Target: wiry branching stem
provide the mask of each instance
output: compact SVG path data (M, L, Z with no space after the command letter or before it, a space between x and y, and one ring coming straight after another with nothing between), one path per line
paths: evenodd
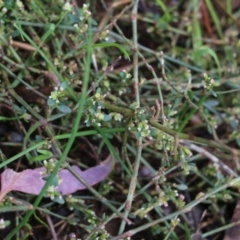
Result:
M134 87L137 105L138 109L140 106L140 93L139 88L140 88L139 84L138 73L138 53L137 48L138 44L137 35L137 12L138 4L139 0L135 0L135 1L132 12L131 19L132 17L133 36L133 40L135 51L133 55L133 69L134 83ZM133 169L133 175L132 175L130 184L126 203L125 207L124 216L127 217L131 209L132 203L134 196L137 183L137 179L140 163L141 154L142 150L142 137L139 137L137 141L137 153ZM126 223L125 221L122 221L120 226L119 233L121 234L124 230Z

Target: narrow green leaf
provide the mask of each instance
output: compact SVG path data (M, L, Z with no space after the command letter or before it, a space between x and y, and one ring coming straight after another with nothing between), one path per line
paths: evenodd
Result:
M51 158L53 155L51 151L42 149L38 149L37 152L44 155L49 155Z
M220 16L219 13L217 13L215 8L214 7L212 3L212 1L206 0L205 1L206 5L213 21L216 27L219 37L223 39L224 37L221 25L222 25L220 21L219 16Z
M130 60L130 59L129 55L125 49L125 48L120 45L116 43L97 43L99 44L94 44L93 47L96 48L101 48L112 47L116 47L125 55L123 56L129 60Z
M48 155L40 155L32 158L30 158L30 161L31 163L36 162L42 161L50 158L50 156Z

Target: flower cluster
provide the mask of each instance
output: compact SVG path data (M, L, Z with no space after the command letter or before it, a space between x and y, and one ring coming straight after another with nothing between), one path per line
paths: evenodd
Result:
M179 194L179 192L178 191L174 189L168 183L165 187L164 185L164 190L160 189L159 185L157 188L158 194L159 192L158 198L159 206L164 205L166 207L168 206L168 202L171 201L173 202L178 209L180 209L184 207L186 203L184 202L185 198L183 194Z
M31 119L31 115L26 112L22 115L22 118L27 122Z
M115 121L117 121L121 122L123 118L123 115L119 113L114 113L116 112L110 114Z
M58 186L50 185L47 190L47 194L46 194L48 198L49 196L51 200L54 200L56 198L62 198L58 191L57 190Z
M159 192L158 199L159 206L163 206L167 207L168 205L169 197L163 192L165 191L159 190L161 191L157 191Z
M62 8L63 11L66 12L72 12L73 10L73 8L71 4L67 1L66 1Z
M55 90L50 93L52 94L48 97L51 99L57 104L59 104L60 103L59 98L63 96L63 92L62 94L63 89L60 87L61 88L55 87Z
M120 77L121 77L123 82L127 82L125 81L128 80L132 78L132 75L129 73L124 69L123 68L122 72L119 73Z
M186 203L185 203L184 199L185 201L185 196L183 194L179 194L177 190L174 190L175 195L176 196L172 199L178 209L180 209L184 207Z
M205 73L203 73L204 80L202 82L204 88L208 90L211 90L213 87L214 81L215 80L211 78Z
M101 90L102 89L98 88L93 98L89 99L87 105L88 103L88 110L86 113L85 124L88 126L94 125L98 127L102 126L102 123L110 121L112 118L112 114L107 114L102 111L103 108L104 110L104 105L99 101L102 101L104 99L105 95L101 94Z
M166 226L162 228L162 230L163 234L168 235L169 233L169 231L173 231L178 224L180 223L180 219L176 217L175 218L171 220L170 226Z
M69 195L65 198L67 205L68 203L68 207L71 211L72 209L73 211L76 206L80 206L84 204L84 200L80 199L76 197L71 196L73 195Z
M157 134L156 141L154 145L155 148L160 150L165 149L168 151L173 151L174 149L174 137L170 135L169 135L166 133L159 130L157 130Z
M178 218L174 218L176 219L172 219L171 222L171 228L173 229L180 223L180 219Z
M82 15L79 19L82 21L87 20L91 17L91 11L88 10L89 6L88 4L83 4L82 11Z
M186 175L188 175L190 171L191 170L195 167L194 165L190 165L187 160L188 160L188 159L192 154L192 153L188 148L184 147L180 147L179 149L179 153L180 165L183 171Z
M83 4L82 10L81 8L80 11L81 16L79 18L80 22L75 22L73 26L80 34L81 32L81 38L83 35L83 33L86 33L88 29L88 27L89 27L87 23L88 23L88 21L91 17L91 11L88 10L89 6L88 4ZM96 22L92 21L93 24Z
M106 195L107 194L113 189L112 182L113 181L104 181L103 185L102 183L101 186L100 191L102 195Z
M215 117L209 114L206 114L207 120L208 120L208 124L209 124L215 129L217 129L218 126L217 121Z
M131 104L130 107L131 108L135 110L134 113L134 117L132 121L133 122L130 122L128 126L128 130L133 131L136 135L137 138L144 137L149 137L151 131L150 126L147 119L146 118L145 113L144 115L145 111L144 109L139 109L139 107L137 103L135 102Z
M86 33L89 27L87 23L88 21L91 17L91 11L89 11L89 5L84 3L82 9L80 9L80 18L75 12L74 14L74 9L72 5L68 2L66 2L63 6L62 8L64 13L72 13L74 16L73 27L80 33L80 39L83 35L83 33ZM75 43L75 41L79 41L72 35L71 34L71 38ZM92 21L92 24L95 24L95 21Z
M91 239L105 240L108 239L109 235L110 234L106 231L105 226L101 226L99 225L102 220L104 220L105 217L103 215L102 219L99 219L96 215L94 211L90 209L89 210L85 204L84 206L84 200L81 199L73 196L72 195L68 195L65 199L67 203L70 210L72 210L75 208L79 210L77 211L81 211L84 216L84 218L87 222L88 223L86 227L89 231L91 231L97 227L97 229L93 235ZM72 222L72 224L76 224L76 222Z
M23 1L17 0L16 3L17 8L21 11L24 11L24 6L22 2Z
M72 26L82 34L86 32L87 32L88 26L88 24L85 24L81 25L81 27L79 27L79 25L76 23Z
M151 211L155 206L159 206L159 203L157 198L155 197L153 197L149 203L143 204L143 206L134 212L134 215L139 216L141 218L145 218L147 217L147 213Z
M61 183L62 181L58 175L57 175L53 178L52 183L53 184L48 187L45 195L50 198L50 199L55 201L59 203L64 203L64 201L62 197L58 191L58 187ZM47 181L51 173L55 167L56 162L57 160L52 158L48 161L44 160L44 164L46 168L46 170L40 172L40 177L45 179Z
M128 86L132 84L132 75L124 69L125 70L122 70L119 74L119 75L121 79L121 87L118 88L118 95L121 96L122 94L127 92L129 88Z
M148 120L145 120L138 122L137 126L138 134L142 137L148 137L150 133L150 127L148 123Z
M173 202L178 209L181 209L184 205L185 207L185 203L184 199L185 199L184 195L181 194L177 191L186 189L186 186L183 184L174 184L176 183L171 184L167 182L166 183L165 170L164 168L160 168L158 172L157 173L156 177L152 178L155 183L155 187L156 191L158 194L158 200L159 206L163 205L166 207L168 206L168 202L171 201Z
M106 114L102 112L102 106L97 104L96 102L95 102L92 108L89 109L89 113L86 116L85 122L87 126L94 125L98 127L102 126L102 122L106 122L111 120L112 116L111 114Z
M46 168L46 173L44 174L48 174L51 173L54 169L56 165L57 161L56 159L52 158L48 160L49 161L45 160L43 161L44 165Z
M64 91L67 87L67 83L65 82L63 82L59 87L55 87L54 90L55 91L52 91L47 101L48 106L52 108L58 107L60 103L60 99L65 96Z
M108 41L109 40L108 33L109 35L109 30L105 30L101 32L99 36L100 41L101 40Z
M10 196L6 195L0 202L0 207L7 206L12 206L12 204L13 206L12 201L14 198Z
M95 227L97 226L98 220L97 216L96 216L95 212L89 209L86 209L84 210L85 218L89 224L90 224Z
M151 180L153 181L157 184L158 184L162 185L165 181L166 183L165 170L166 172L165 168L161 167L156 173L155 175L157 175Z
M92 237L92 239L100 240L104 240L109 239L110 234L108 233L104 226L102 228L97 230Z

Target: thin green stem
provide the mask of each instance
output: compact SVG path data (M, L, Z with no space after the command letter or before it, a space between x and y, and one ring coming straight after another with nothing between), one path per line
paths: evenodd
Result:
M230 228L235 227L240 224L240 220L238 221L236 221L223 226L210 231L201 235L203 236L201 237L205 238L217 233L222 232L220 231L224 231Z
M137 12L139 0L135 0L132 12L131 19L132 17L133 37L133 42L135 50L134 54L133 55L133 67L134 87L137 106L140 107L140 90L138 75L138 53L137 46L138 48L137 27ZM137 184L137 178L139 170L141 159L140 161L142 150L142 137L137 138L137 152L134 164L133 170L133 174L131 179L127 198L126 203L125 212L124 210L124 215L126 218L131 210L131 208L132 204ZM119 230L119 234L121 234L124 230L126 225L126 221L122 221Z
M1 206L0 208L0 212L10 212L25 211L32 210L33 208L34 207L30 204L26 205L22 205L12 206Z

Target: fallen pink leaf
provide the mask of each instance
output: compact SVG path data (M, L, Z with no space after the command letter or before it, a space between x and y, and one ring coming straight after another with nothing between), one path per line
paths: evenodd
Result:
M11 169L5 169L1 176L1 182L0 201L11 191L18 191L34 195L38 195L40 193L46 182L42 177L41 172L43 172L47 169L44 167L32 169L28 169L18 173ZM92 186L100 182L108 176L112 169L113 161L110 155L108 158L99 165L88 169L83 171L77 166L72 166L72 169L88 183L88 185ZM71 194L79 190L87 189L86 187L67 170L63 169L59 172L59 176L61 180L61 184L58 186L58 190L62 196L63 195Z
M106 178L107 175L111 172L112 168L112 159L110 155L108 158L99 165L88 169L88 170L83 171L82 172L78 166L74 166L72 167L75 172L85 180L88 184L88 185L92 186L96 184ZM77 191L78 190L82 190L87 188L78 180L67 170L63 169L64 170L60 171L59 175L62 181L58 188L58 191L62 194L60 195L65 195L73 193Z
M8 192L13 191L18 191L35 195L40 194L41 190L45 184L45 182L42 178L41 171L43 171L46 169L43 167L32 170L28 169L18 173L11 169L5 169L3 173L1 175L1 185L0 200L4 199L3 198Z

